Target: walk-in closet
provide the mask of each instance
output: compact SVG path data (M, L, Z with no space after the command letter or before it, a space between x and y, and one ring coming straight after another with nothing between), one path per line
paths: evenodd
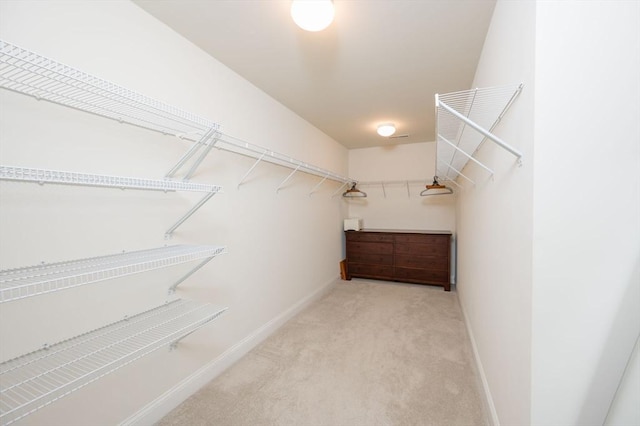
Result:
M462 0L458 1L273 0L219 1L179 0L47 1L7 0L0 2L0 425L230 425L537 425L638 425L640 418L640 5L637 1ZM307 5L313 22L304 22Z

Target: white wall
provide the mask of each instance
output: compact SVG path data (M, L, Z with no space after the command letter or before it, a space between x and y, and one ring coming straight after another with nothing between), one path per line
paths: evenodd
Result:
M522 168L513 167L506 153L487 142L477 155L499 171L494 179L458 196L459 292L488 394L494 423L546 425L571 424L590 425L603 424L609 411L611 422L634 422L626 407L638 404L636 389L619 384L640 330L640 145L640 95L639 2L525 2L501 1L497 4L473 85L479 87L525 82L524 91L495 132L525 153ZM470 166L468 172L477 177L482 175ZM616 405L610 407L617 388Z
M640 404L637 403L640 401L640 339L637 340L632 354L626 367L624 376L616 392L616 396L607 415L605 425L610 426L618 426L635 425L640 424Z
M435 161L435 143L421 143L394 145L379 147L349 150L349 172L350 176L363 182L396 181L416 180L421 182L410 182L408 191L406 182L385 184L384 190L381 184L358 185L368 194L366 198L347 199L349 216L363 218L363 227L371 229L401 229L446 230L455 231L455 196L442 196L420 197L420 192L425 189L425 184L430 183L434 173Z
M625 1L593 2L570 1L566 2L539 2L536 11L536 104L533 263L532 423L538 425L576 424L585 425L602 425L640 330L640 106L640 3Z
M514 156L487 140L475 157L496 171L492 180L485 171L470 162L463 172L477 182L475 187L465 184L465 190L459 192L457 208L458 256L458 292L487 396L491 418L494 424L511 425L529 425L530 396L531 288L531 243L532 225L534 61L535 2L499 1L496 6L472 87L489 87L524 83L524 89L494 132L506 142L524 153L522 166L518 167Z
M224 185L224 189L174 232L172 241L163 240L165 230L201 197L194 193L171 194L1 182L0 237L1 269L108 254L178 243L227 245L229 253L214 260L179 287L178 296L229 306L227 314L182 341L177 351L160 350L27 417L29 424L116 424L162 396L157 406L151 405L143 422L150 422L246 350L309 299L326 289L338 278L341 255L342 220L347 210L341 197L330 198L339 185L327 182L310 198L308 193L320 179L299 173L277 195L275 189L291 170L265 163L258 166L240 189L235 185L253 163L253 159L214 149L192 180ZM220 123L226 133L345 175L348 167L346 149L129 2L0 1L0 38ZM0 94L0 156L2 164L131 176L161 178L190 145L183 141L2 90ZM164 303L168 286L187 268L169 269L1 305L2 360ZM180 383L179 393L170 393Z

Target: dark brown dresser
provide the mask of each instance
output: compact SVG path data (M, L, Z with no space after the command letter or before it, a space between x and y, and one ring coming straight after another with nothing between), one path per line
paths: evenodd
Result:
M445 291L450 291L450 266L451 232L445 231L410 231L388 230L362 230L360 231L345 231L346 241L347 275L348 280L354 277L367 278L443 286Z

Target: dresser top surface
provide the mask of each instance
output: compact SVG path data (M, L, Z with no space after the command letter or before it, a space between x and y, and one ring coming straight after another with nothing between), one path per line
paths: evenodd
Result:
M392 233L399 234L397 233L418 234L435 234L448 235L452 235L452 231L438 230L412 230L390 229L365 229L358 231L344 231L350 233Z

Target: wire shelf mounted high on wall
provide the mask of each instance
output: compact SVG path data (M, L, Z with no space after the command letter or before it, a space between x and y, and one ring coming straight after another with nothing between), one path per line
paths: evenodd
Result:
M165 178L173 178L182 169L188 168L182 178L188 181L195 173L202 162L214 147L220 149L251 157L257 160L238 185L242 184L250 172L262 161L290 168L294 171L278 186L277 191L298 171L320 177L322 181L311 192L315 192L320 185L328 179L347 185L356 181L349 178L263 147L242 140L222 132L220 124L156 100L4 41L0 40L0 87L30 96L133 125L194 142L189 149L166 174Z
M461 172L470 160L493 176L494 171L473 156L485 140L489 140L511 153L521 162L522 153L492 133L493 129L498 124L523 88L522 84L508 86L484 88L435 95L437 145L436 176L445 181L455 182L457 178L461 177L475 185L474 181Z

